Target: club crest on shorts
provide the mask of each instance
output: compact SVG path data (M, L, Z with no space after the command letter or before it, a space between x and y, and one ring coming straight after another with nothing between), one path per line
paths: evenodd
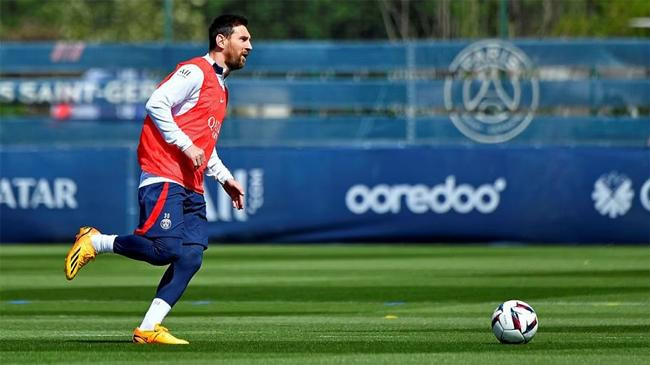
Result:
M161 220L160 225L163 230L167 230L171 228L172 223L170 217L170 213L164 213L163 215L163 219Z
M454 125L467 137L481 143L500 143L510 140L525 130L532 120L539 102L539 84L533 64L523 51L511 44L500 40L486 40L471 44L459 53L450 65L444 86L444 98L445 106Z

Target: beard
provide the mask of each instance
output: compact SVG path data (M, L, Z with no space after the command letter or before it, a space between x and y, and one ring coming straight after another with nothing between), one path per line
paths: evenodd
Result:
M237 70L243 68L245 64L245 58L242 55L238 56L226 57L225 63L229 70Z

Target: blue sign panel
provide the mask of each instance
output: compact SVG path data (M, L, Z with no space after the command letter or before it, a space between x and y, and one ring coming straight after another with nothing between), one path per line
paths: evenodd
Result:
M135 203L134 168L133 151L125 148L109 148L41 149L12 148L0 150L0 242L72 242L79 227L85 225L92 225L111 232L124 232L131 228L134 210L129 208Z
M217 240L298 242L303 241L440 241L490 241L626 243L650 243L650 151L645 149L603 148L573 148L416 147L415 148L315 148L303 149L275 148L225 149L220 153L227 164L235 169L235 175L247 189L247 209L241 213L232 209L227 197L216 183L208 183L208 204L211 236Z
M246 209L239 211L232 208L230 201L217 182L207 178L205 193L210 241L271 242L345 242L350 241L453 242L502 241L592 243L650 243L650 150L641 148L586 148L473 146L469 147L345 148L221 148L220 156L246 190ZM59 242L71 240L79 225L94 225L109 234L128 234L135 228L137 175L134 150L124 148L97 149L41 150L9 149L1 151L0 202L0 242Z

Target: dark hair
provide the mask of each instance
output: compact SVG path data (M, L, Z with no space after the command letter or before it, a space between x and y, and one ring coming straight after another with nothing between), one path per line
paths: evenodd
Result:
M228 14L224 14L219 16L215 18L209 28L209 50L213 50L216 49L216 36L221 33L223 36L228 37L233 33L233 28L240 25L248 26L248 20L244 16Z

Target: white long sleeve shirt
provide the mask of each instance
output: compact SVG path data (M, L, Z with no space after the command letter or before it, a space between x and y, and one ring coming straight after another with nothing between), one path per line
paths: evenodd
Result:
M187 64L178 69L168 80L155 90L147 102L145 107L147 112L166 142L176 146L183 151L191 146L193 142L179 127L174 120L174 117L185 113L195 106L198 101L203 79L203 73L197 65ZM207 164L206 175L213 177L222 184L233 177L218 155L215 147ZM177 181L147 173L142 171L139 187L161 182L170 182L183 185ZM227 88L222 74L217 73L217 77L222 88ZM212 66L216 63L207 53L204 57Z

